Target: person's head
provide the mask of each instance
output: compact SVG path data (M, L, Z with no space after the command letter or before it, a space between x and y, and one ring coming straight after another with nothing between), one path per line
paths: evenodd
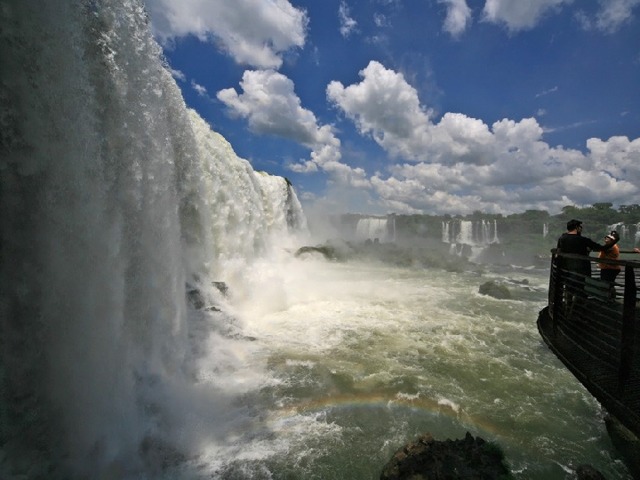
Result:
M609 234L605 236L605 242L608 244L614 244L618 242L620 237L617 231L613 230Z
M572 231L576 230L580 232L582 228L582 222L578 220L574 219L573 219L567 222L567 231Z

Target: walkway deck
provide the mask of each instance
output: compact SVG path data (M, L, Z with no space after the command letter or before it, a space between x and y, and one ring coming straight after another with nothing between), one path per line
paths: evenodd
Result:
M595 259L576 255L562 254L552 251L552 259L549 289L549 305L540 312L538 320L538 329L546 344L607 411L640 438L640 299L637 288L640 272L640 261L616 261L605 262L622 265L622 270L614 286L600 281ZM585 277L566 270L562 265L567 263L567 259L589 261L592 267L592 277Z

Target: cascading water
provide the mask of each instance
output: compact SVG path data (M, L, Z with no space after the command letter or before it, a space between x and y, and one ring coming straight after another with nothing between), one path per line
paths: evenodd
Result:
M461 255L465 246L472 249L472 258L476 256L488 245L499 243L497 224L496 220L490 221L484 220L476 221L460 220L442 222L442 241L451 245L450 249L451 253Z
M356 238L361 241L373 241L377 240L381 242L393 241L393 228L395 228L395 223L390 223L387 218L367 217L365 218L360 218L357 223L356 228Z
M25 475L29 478L66 478L78 475L119 479L145 467L141 450L155 451L172 442L197 402L214 402L223 395L194 386L192 365L201 342L185 298L185 283L211 297L220 296L211 281L237 282L254 257L268 252L276 239L284 247L294 229L305 231L304 215L287 180L253 172L248 162L237 158L228 143L185 106L177 85L161 61L161 50L151 36L143 6L136 0L51 1L0 2L0 149L0 210L1 214L0 299L0 477Z

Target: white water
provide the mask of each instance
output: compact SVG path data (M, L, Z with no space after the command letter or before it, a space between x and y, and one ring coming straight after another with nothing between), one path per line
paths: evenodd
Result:
M591 463L610 479L629 479L606 434L599 405L541 342L535 323L538 311L545 304L547 271L530 269L482 275L394 268L363 263L333 264L311 259L305 261L289 258L257 265L248 281L270 285L266 294L259 289L253 301L236 303L238 317L243 319L243 333L254 341L235 344L236 353L242 356L246 369L234 372L234 381L246 387L242 403L247 415L220 439L210 440L197 459L168 474L166 478L189 477L195 470L221 478L374 479L398 447L426 431L438 438L462 438L466 431L501 444L517 479L568 479L579 464ZM502 301L479 295L477 285L490 279L509 280L515 300Z
M116 477L147 469L140 445L154 453L164 444L190 448L198 435L191 432L189 415L204 408L202 424L213 430L226 419L229 389L215 383L204 389L198 382L202 352L214 342L208 331L235 329L233 317L219 314L215 325L206 325L186 303L186 288L199 289L207 304L224 302L211 281L224 281L241 297L248 294L242 277L255 259L295 243L289 228L306 229L300 205L284 179L255 173L247 161L237 158L230 145L184 105L179 89L160 61L160 49L150 35L146 15L139 1L93 1L1 2L0 33L1 175L1 347L0 438L3 479L9 472L30 476L103 475ZM236 361L227 346L206 354L220 364Z
M386 242L394 240L394 235L395 223L389 224L389 220L385 218L368 217L359 219L356 226L356 239L360 241L373 241Z
M460 220L442 221L442 242L450 244L450 253L458 256L462 255L466 247L471 247L471 252L470 259L475 260L488 245L500 243L498 235L498 227L497 220L491 221L484 220L478 221Z
M0 478L272 479L376 479L383 464L401 444L428 430L439 438L462 437L466 430L502 444L518 478L562 478L578 463L591 462L611 479L626 478L605 434L597 404L542 344L535 329L535 318L545 299L546 272L509 272L518 279L531 278L533 289L515 301L498 301L476 294L484 276L296 259L290 253L299 243L293 233L306 230L298 201L283 179L257 173L186 107L174 82L159 60L160 49L150 37L144 12L137 1L48 1L0 2L0 133L0 219L1 231L0 284ZM198 290L206 308L196 310L186 297L186 290ZM213 286L213 281L227 282L227 298Z

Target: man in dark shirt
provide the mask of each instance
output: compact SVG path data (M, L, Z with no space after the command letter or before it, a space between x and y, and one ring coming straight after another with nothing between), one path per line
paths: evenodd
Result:
M588 256L590 251L599 251L606 250L611 247L604 245L600 245L589 238L581 236L582 228L582 222L578 220L572 219L567 224L567 232L563 233L558 240L557 247L560 252ZM573 272L579 275L570 275L569 283L573 283L574 289L577 293L581 291L584 283L584 277L591 276L591 266L590 261L586 259L562 258L560 265L566 270Z

